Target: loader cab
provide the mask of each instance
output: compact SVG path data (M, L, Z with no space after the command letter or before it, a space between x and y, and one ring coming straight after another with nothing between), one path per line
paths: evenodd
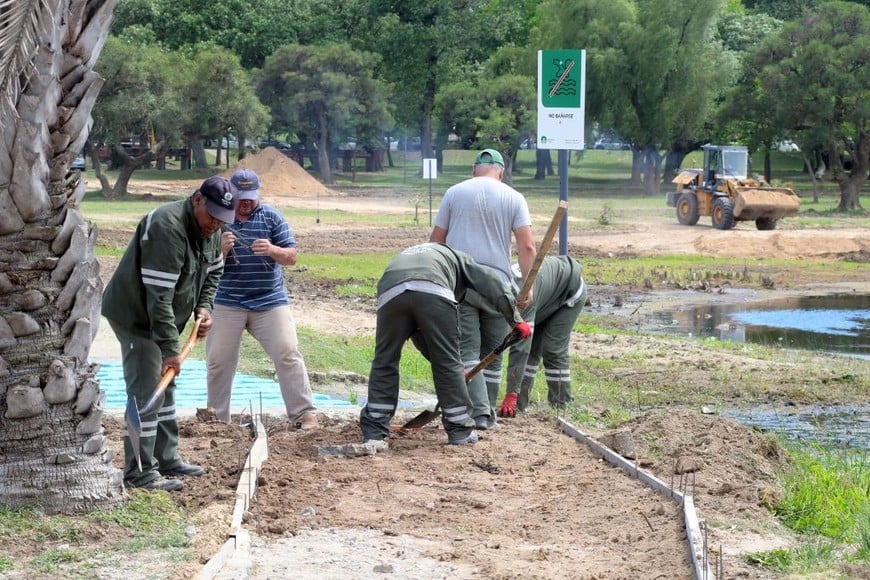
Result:
M702 147L704 158L704 178L709 183L714 184L723 179L742 181L746 179L748 171L748 151L746 147L738 146L705 145Z

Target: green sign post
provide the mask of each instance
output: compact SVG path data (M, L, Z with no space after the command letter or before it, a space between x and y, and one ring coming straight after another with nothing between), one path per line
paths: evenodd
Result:
M538 54L538 120L537 149L557 149L560 181L559 199L567 202L568 192L568 150L584 150L585 86L585 50L540 50ZM559 250L560 255L567 254L567 211L560 225Z

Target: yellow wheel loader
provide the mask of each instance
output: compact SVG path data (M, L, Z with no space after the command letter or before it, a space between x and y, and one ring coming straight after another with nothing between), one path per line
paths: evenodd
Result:
M732 229L737 221L754 221L758 230L773 230L780 219L798 214L801 199L790 189L783 187L773 187L761 181L748 177L748 151L746 147L736 146L704 145L703 149L703 169L688 169L681 171L673 181L676 185L676 191L667 193L667 205L676 208L676 216L681 225L695 225L701 216L711 216L713 227L722 230Z

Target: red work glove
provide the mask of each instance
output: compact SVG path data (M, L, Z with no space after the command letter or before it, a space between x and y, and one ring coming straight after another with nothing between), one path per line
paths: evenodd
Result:
M516 406L518 397L517 393L507 393L504 398L502 403L497 412L498 417L516 417Z
M524 322L517 323L514 327L514 331L516 332L520 339L524 340L530 338L532 335L532 328L527 322L523 321Z

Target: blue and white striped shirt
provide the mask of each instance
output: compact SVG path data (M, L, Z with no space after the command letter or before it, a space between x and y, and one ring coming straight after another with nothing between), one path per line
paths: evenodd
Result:
M224 229L233 232L237 238L233 247L226 257L223 275L220 281L215 299L215 304L255 311L262 311L289 304L289 297L285 289L282 266L270 257L254 255L251 246L256 239L268 239L273 245L285 248L296 248L296 241L289 224L278 210L270 206L261 204L249 217L245 224L236 219L232 225L225 225Z

